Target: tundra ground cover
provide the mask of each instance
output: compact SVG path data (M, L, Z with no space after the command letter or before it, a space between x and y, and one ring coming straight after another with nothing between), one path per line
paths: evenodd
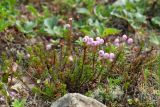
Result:
M40 107L50 106L51 102L67 93L72 93L77 92L94 98L101 102L107 106L115 107L123 106L130 107L134 106L141 107L158 107L160 103L160 49L160 38L159 34L160 22L160 15L158 12L160 4L160 1L136 0L107 0L54 0L50 1L32 0L34 1L26 0L22 1L16 0L4 0L0 2L0 80L0 105L4 106L23 107L27 106Z

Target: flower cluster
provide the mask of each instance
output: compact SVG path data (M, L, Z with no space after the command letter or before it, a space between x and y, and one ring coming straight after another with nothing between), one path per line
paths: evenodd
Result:
M83 41L89 46L98 46L104 43L104 40L99 37L98 38L97 36L95 41L93 38L86 36L83 38Z
M104 43L104 40L102 38L98 37L96 37L95 41L93 38L86 36L83 38L83 41L86 45L96 47L94 46L98 46ZM127 35L123 35L120 39L119 37L114 40L113 44L118 47L119 46L121 45L119 44L125 42L130 45L133 43L133 39L132 38L128 38ZM107 59L111 61L113 61L115 57L115 54L113 53L106 53L102 50L100 50L99 53L99 57L102 59Z
M121 41L119 40L122 40L122 42L127 42L127 44L131 45L133 43L133 39L132 38L128 38L127 35L124 35L120 38L116 38L113 43L114 45L118 47L119 46Z
M108 60L113 61L115 57L115 54L113 53L106 53L102 50L100 50L99 53L99 57L105 59L110 59Z

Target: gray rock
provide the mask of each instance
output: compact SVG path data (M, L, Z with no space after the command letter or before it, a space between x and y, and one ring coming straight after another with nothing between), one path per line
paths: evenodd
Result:
M71 93L67 94L62 97L56 101L52 103L51 107L106 107L106 106L96 100L89 97L87 97L78 93Z

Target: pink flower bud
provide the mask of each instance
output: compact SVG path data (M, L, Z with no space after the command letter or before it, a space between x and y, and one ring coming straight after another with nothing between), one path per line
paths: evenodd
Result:
M100 45L100 41L96 41L98 40L95 41L97 45Z
M93 41L91 44L91 46L97 46L97 44L98 46L97 41Z
M119 43L120 42L118 38L117 37L114 41L114 43Z
M110 53L105 53L104 56L105 59L108 59L110 55L108 54Z
M99 51L99 56L102 57L104 56L104 51L102 50Z
M70 24L66 24L65 23L64 28L70 28L72 26Z
M127 42L129 45L133 43L133 39L131 38L130 37L127 41Z
M89 36L85 36L85 38L89 39Z
M69 18L69 21L72 21L73 19L74 18Z
M52 44L47 44L46 46L46 50L50 50L52 48Z
M123 35L122 38L123 41L126 41L128 37L126 36L128 35Z
M96 37L96 39L98 42L101 38L100 37Z
M88 39L84 37L83 40L85 42L89 41L88 40Z
M105 42L103 41L105 40L101 39L99 40L100 44L103 44Z
M100 41L95 41L97 45L100 45Z
M89 43L90 42L93 42L93 38L88 38Z
M88 41L87 40L87 45L92 45L92 42Z
M87 43L87 45L92 45L93 43L92 42L94 41L93 38L88 38Z
M114 59L115 58L115 54L114 53L110 53L109 55L109 59Z

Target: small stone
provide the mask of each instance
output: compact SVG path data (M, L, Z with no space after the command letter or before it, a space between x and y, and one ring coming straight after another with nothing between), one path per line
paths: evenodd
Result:
M52 103L51 107L106 107L106 106L94 99L89 97L87 97L78 93L70 93L68 94L67 94L56 101Z

